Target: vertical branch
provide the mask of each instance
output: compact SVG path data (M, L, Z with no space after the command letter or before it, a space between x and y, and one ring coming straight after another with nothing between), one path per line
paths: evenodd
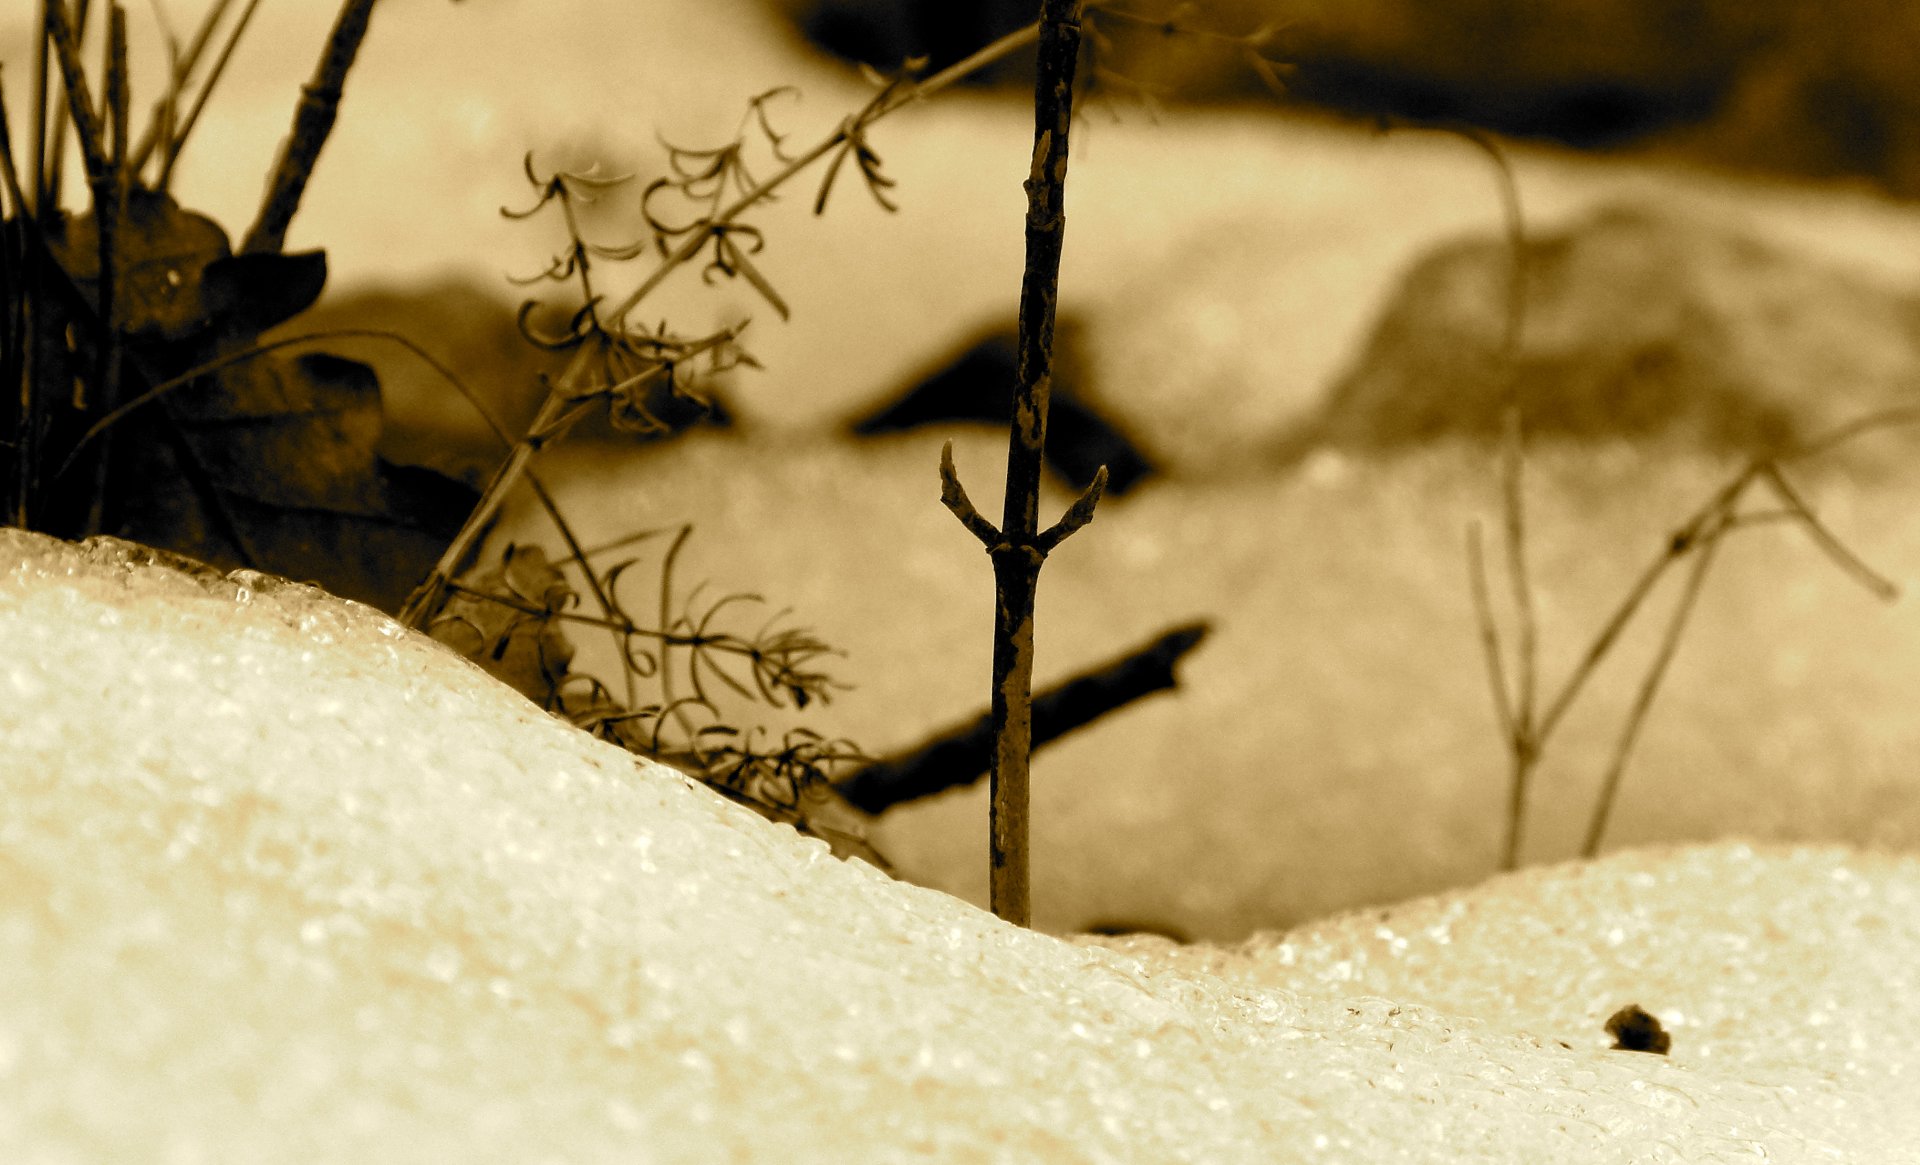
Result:
M216 26L224 16L232 0L214 0L184 53L176 53L172 60L167 88L155 105L146 129L137 145L130 154L134 173L143 170L154 149L163 142L172 142L178 124L180 99Z
M1034 103L1035 147L1027 181L1026 256L1019 306L1017 379L1010 436L1000 545L991 550L997 591L991 714L995 731L995 750L990 773L990 906L995 914L1021 927L1030 922L1029 773L1031 742L1031 682L1034 653L1034 606L1039 572L1045 552L1033 544L1038 530L1038 493L1050 393L1058 282L1065 230L1064 199L1074 74L1080 45L1079 0L1042 0Z
M1618 738L1607 768L1582 849L1583 858L1590 860L1598 855L1624 771L1652 705L1680 643L1723 535L1732 528L1735 520L1730 510L1715 513L1710 527L1700 539L1696 558L1684 581L1683 590Z
M20 528L29 528L35 504L35 485L42 411L47 405L35 384L41 374L40 326L35 311L37 289L44 274L42 249L29 243L27 215L32 214L35 226L44 226L57 211L58 193L49 191L55 184L55 171L49 161L49 127L55 111L52 101L50 8L65 0L42 0L38 12L30 142L29 204L17 209L20 250L20 290L15 310L20 328L18 335L19 382L17 386L19 423L16 431L9 517Z
M162 163L154 182L154 188L164 192L169 188L172 173L181 151L194 128L211 94L219 82L258 5L258 0L249 0L225 43L208 76L202 84L191 107L177 126L169 128ZM200 47L196 42L195 51Z
M84 35L89 6L88 0L76 0L72 14L66 11L66 0L46 0L42 12L42 49L53 49L64 78L67 74L67 60L58 56L63 36L75 53ZM65 99L51 107L50 138L45 144L45 193L43 223L58 212L58 204L62 194L66 147L66 133L69 122L67 103ZM78 68L78 58L74 56L74 68Z
M90 182L98 192L107 163L98 118L94 110L79 55L78 31L70 21L62 0L48 0L46 8L46 30L61 72L66 94L65 108L75 127ZM48 167L57 173L51 182L53 197L58 198L57 169L62 151L60 135L56 132Z
M1063 202L1072 111L1072 87L1081 38L1081 0L1042 0L1035 96L1035 143L1027 190L1026 257L1019 308L1019 358L1009 446L1003 523L998 531L977 512L959 484L948 447L941 460L942 501L987 548L996 574L996 610L990 715L995 739L990 770L990 896L992 912L1015 925L1026 926L1031 919L1028 810L1035 596L1040 568L1049 550L1090 520L1106 480L1105 467L1059 522L1044 532L1038 531L1038 490L1051 383L1052 346L1065 222Z
M32 394L28 354L30 329L28 313L34 272L28 257L27 233L31 211L12 149L10 117L4 98L4 85L0 83L0 181L5 185L0 191L0 400L0 446L10 451L12 463L0 456L0 471L7 479L0 483L0 521L27 528L26 466L31 444L28 434Z
M97 315L99 331L94 381L95 407L104 414L116 408L123 351L120 338L121 296L119 273L120 232L126 213L130 176L127 165L129 88L125 9L116 1L108 6L107 23L104 102L110 148L104 176L95 183L95 214L99 253ZM103 528L113 432L106 432L97 453L85 532L90 536Z
M33 124L30 144L31 154L30 188L32 193L32 212L37 216L43 216L49 212L53 200L48 197L47 188L48 177L47 134L50 115L49 31L46 8L63 0L45 0L40 9L33 81Z
M242 253L277 253L283 248L288 227L296 213L307 181L334 124L345 80L365 35L374 0L345 0L313 77L303 88L290 134L283 144L260 211L241 248Z
M1509 691L1476 532L1469 543L1470 567L1498 713L1508 739L1510 762L1508 820L1502 860L1503 869L1516 869L1522 838L1528 788L1540 755L1543 735L1538 715L1538 625L1526 550L1524 401L1518 363L1527 289L1527 256L1523 211L1511 164L1495 140L1474 129L1456 129L1451 131L1488 155L1496 170L1510 260L1503 325L1498 355L1504 391L1500 453L1503 546L1510 599L1515 611L1514 677Z

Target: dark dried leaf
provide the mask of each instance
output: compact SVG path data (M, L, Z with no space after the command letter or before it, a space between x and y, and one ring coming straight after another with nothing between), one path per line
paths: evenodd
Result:
M540 547L508 545L500 564L462 576L442 613L429 626L428 633L546 709L564 706L558 691L565 679L575 650L556 616L575 601L575 593ZM612 705L600 700L577 710L576 724L584 714L600 724L615 720L621 715Z
M126 214L120 223L117 238L120 272L116 293L122 325L130 340L177 342L206 333L215 325L217 304L208 300L202 277L209 264L232 256L225 232L212 219L183 209L167 195L136 188L129 191ZM97 302L99 275L99 235L96 220L90 215L56 224L50 240L57 259L90 300Z

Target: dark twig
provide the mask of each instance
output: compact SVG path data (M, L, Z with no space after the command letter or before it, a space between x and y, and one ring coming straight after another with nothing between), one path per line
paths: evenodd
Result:
M1629 757L1675 653L1719 547L1721 536L1735 523L1731 513L1717 513L1697 546L1699 551L1685 579L1682 594L1669 619L1656 653L1640 686L1609 761L1583 847L1583 856L1589 859L1597 856Z
M10 117L0 85L0 179L4 180L6 197L0 215L0 265L4 265L0 302L6 309L0 332L0 392L6 395L0 415L6 419L0 437L11 449L13 461L4 485L0 485L0 519L28 529L33 462L37 447L33 373L34 290L37 286L39 249L32 236L39 226L13 150Z
M290 134L282 146L262 207L240 250L244 253L278 253L284 246L286 233L298 208L306 184L334 123L345 80L365 34L375 0L345 0L312 79L304 86Z
M1205 637L1209 625L1197 622L1166 633L1148 644L1034 695L1032 702L1032 746L1036 749L1114 710L1150 694L1178 686L1173 666ZM835 781L835 786L852 806L877 815L894 806L971 783L989 771L993 755L993 719L989 708L967 722L899 755L871 763Z
M196 96L193 104L177 127L170 130L160 171L155 179L154 188L163 191L169 187L172 172L180 154L199 119L207 101L223 74L258 5L259 0L249 0ZM299 196L297 191L293 196L296 204Z
M67 98L66 108L78 135L89 182L97 192L101 189L109 165L99 120L94 109L79 54L78 37L61 0L49 0L45 8L47 31L61 72ZM58 157L58 145L56 141L55 161Z
M223 18L233 0L216 0L203 17L191 43L183 54L177 52L172 59L168 84L160 99L156 101L148 125L139 142L132 152L130 161L135 172L141 171L158 144L172 141L177 120L179 99L219 21Z
M131 177L126 164L129 93L125 10L117 1L108 7L105 75L107 116L112 148L103 183L96 185L94 210L97 229L99 269L96 311L100 326L95 374L95 391L98 408L111 410L118 400L123 350L120 333L123 310L120 274L120 231L125 219ZM104 445L96 463L85 533L92 535L103 528L111 455L110 445Z
M997 594L991 708L995 743L990 774L990 905L996 915L1021 927L1031 919L1028 810L1035 596L1040 569L1048 552L1091 518L1106 479L1105 467L1061 521L1043 533L1038 528L1038 490L1051 383L1053 334L1065 227L1064 199L1074 75L1081 39L1081 0L1042 0L1035 96L1035 146L1027 182L1026 255L1019 310L1019 353L1002 524L995 531L968 501L948 452L941 461L942 498L958 520L986 546L994 567Z
M32 116L30 188L32 192L29 210L43 221L57 198L57 193L49 195L48 150L48 132L50 117L50 39L46 9L65 0L43 0L40 11L33 80L34 98Z

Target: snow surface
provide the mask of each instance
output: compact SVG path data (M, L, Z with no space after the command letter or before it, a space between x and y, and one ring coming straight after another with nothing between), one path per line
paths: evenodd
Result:
M0 1159L10 1162L1415 1161L1915 1161L1920 1129L1911 1080L1920 1066L1920 861L1846 850L1714 846L1622 853L1589 865L1535 869L1462 892L1218 949L1135 939L1071 941L1013 929L950 896L896 882L546 717L462 660L372 611L253 573L182 575L112 541L79 548L6 530L0 549ZM1605 1050L1604 1019L1630 1002L1660 1015L1675 1038L1671 1057Z

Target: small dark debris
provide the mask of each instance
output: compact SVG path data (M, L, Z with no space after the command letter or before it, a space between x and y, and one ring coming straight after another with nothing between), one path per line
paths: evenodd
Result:
M1606 1022L1605 1029L1616 1040L1611 1049L1667 1055L1670 1049L1671 1038L1658 1019L1635 1004L1630 1004L1615 1012Z
M927 72L943 69L990 42L1033 21L1035 5L1017 0L974 0L964 3L888 0L800 0L787 6L805 37L830 54L886 71L897 70L904 59L928 57ZM1012 85L1021 80L1031 89L1035 55L1031 49L963 80L970 85Z

